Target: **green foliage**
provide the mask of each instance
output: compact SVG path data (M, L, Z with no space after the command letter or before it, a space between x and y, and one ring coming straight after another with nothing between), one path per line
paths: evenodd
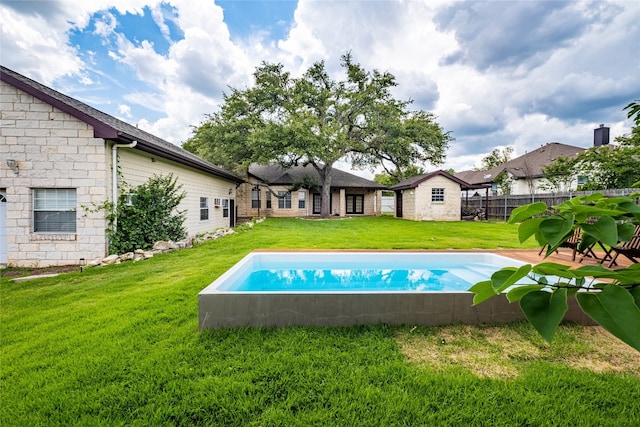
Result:
M544 166L542 170L544 179L540 186L542 190L550 192L556 192L567 191L572 183L576 178L575 166L577 161L575 157L569 157L559 156L555 161Z
M629 144L624 144L616 146L610 145L606 145L590 148L578 154L575 160L575 166L576 174L588 177L588 182L579 187L578 190L594 190L607 189L630 188L635 183L640 180L640 144L634 145L630 142ZM633 133L638 134L639 130L635 127ZM623 141L619 137L618 141Z
M425 174L425 168L415 165L411 165L401 170L394 170L393 174L388 172L376 174L373 180L379 183L388 187L395 185L404 180L412 177L421 175Z
M165 240L179 241L187 235L184 226L185 212L175 210L187 194L181 191L182 185L177 185L177 178L171 174L167 176L152 176L146 183L132 189L126 194L120 195L117 210L117 226L109 230L110 246L110 253L124 253L139 249L149 249L156 241Z
M344 80L334 81L325 68L324 61L316 62L299 78L292 78L281 64L264 63L254 71L254 86L245 90L232 89L220 111L212 115L202 124L194 129L194 135L182 147L214 163L234 170L241 169L246 171L250 164L276 162L285 167L300 163L311 164L318 173L322 190L322 216L328 216L332 171L334 163L341 159L349 160L355 168L374 168L380 165L393 173L403 173L409 167L425 163L439 164L444 161L446 149L452 137L442 130L431 113L407 110L408 102L396 100L390 91L396 84L395 77L388 72L368 71L352 60L351 54L344 54L341 62L345 75Z
M501 150L496 148L490 153L481 160L481 166L475 170L487 170L501 165L511 160L514 150L512 147L506 147Z
M640 127L640 99L633 101L623 108L623 110L628 110L627 114L627 118L633 120L635 124L636 127Z
M518 301L528 320L549 343L567 310L567 298L575 296L581 309L590 317L614 335L640 352L640 264L614 270L598 266L585 266L574 269L564 265L546 262L533 266L527 264L519 268L508 267L494 273L490 280L477 283L469 290L475 293L474 305L505 292L510 303ZM521 244L533 236L540 245L547 247L546 257L551 254L580 227L581 233L580 250L584 250L598 242L611 246L631 239L636 224L640 224L640 208L634 201L640 194L608 198L598 193L588 196L580 196L554 207L554 213L540 216L547 211L547 206L540 202L519 207L513 211L508 223L519 223L519 239Z
M310 190L319 190L319 184L316 179L308 175L304 175L302 178L293 183L289 190L290 191L296 191L302 188Z

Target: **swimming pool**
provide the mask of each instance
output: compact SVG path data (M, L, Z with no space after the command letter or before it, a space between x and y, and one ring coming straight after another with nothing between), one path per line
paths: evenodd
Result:
M505 298L493 298L477 306L472 305L473 294L466 290L476 282L488 279L492 273L503 267L524 265L522 261L489 252L414 252L392 251L355 252L343 251L311 252L252 252L199 293L199 328L247 326L304 325L346 325L372 323L404 324L491 323L519 320L524 318L517 304L509 304Z

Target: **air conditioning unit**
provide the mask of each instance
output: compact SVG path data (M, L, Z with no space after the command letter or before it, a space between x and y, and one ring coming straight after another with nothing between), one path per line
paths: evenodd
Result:
M221 205L221 199L219 198L214 198L214 206L216 207L220 207Z

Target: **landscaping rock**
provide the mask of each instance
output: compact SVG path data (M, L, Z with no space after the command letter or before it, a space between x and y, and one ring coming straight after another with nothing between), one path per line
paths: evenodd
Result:
M182 240L177 242L169 241L157 241L150 250L136 249L135 251L126 253L121 255L114 254L104 258L99 258L87 263L87 266L96 266L118 264L122 262L131 260L135 262L146 259L151 258L156 254L179 249L192 248L194 244L204 242L208 240L216 240L225 236L235 234L235 230L231 228L222 228L211 232L207 232L193 237L189 236ZM254 218L250 222L241 224L249 229L253 228L254 224L264 221L264 218Z
M107 257L102 259L101 261L101 265L109 265L117 263L119 259L119 256L116 254L112 254L114 255L110 255Z

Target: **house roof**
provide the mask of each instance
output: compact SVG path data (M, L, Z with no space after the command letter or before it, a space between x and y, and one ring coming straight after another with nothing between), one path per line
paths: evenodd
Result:
M290 186L297 182L301 182L305 176L307 176L319 182L320 177L318 173L312 165L300 166L302 165L285 168L277 164L252 164L249 168L249 175L271 185L283 185ZM380 190L387 188L383 185L378 183L341 170L333 167L331 186L333 188L356 188Z
M537 149L490 169L477 171L473 170L463 171L455 174L456 177L472 184L486 184L494 182L496 176L502 172L507 171L516 179L526 179L541 178L543 175L543 168L548 164L552 163L560 157L573 157L586 149L556 142L552 142L544 145Z
M459 184L462 190L478 188L483 188L483 185L473 185L445 171L441 170L438 170L433 172L416 176L410 178L400 182L389 189L396 191L414 188L416 188L422 183L436 176L442 176L455 182Z
M26 77L1 65L0 67L0 80L45 102L92 126L94 130L94 137L111 140L120 143L129 143L133 141L138 141L135 149L191 167L238 183L244 181L232 173L210 163L168 141L164 140L92 107L76 99L70 97Z

